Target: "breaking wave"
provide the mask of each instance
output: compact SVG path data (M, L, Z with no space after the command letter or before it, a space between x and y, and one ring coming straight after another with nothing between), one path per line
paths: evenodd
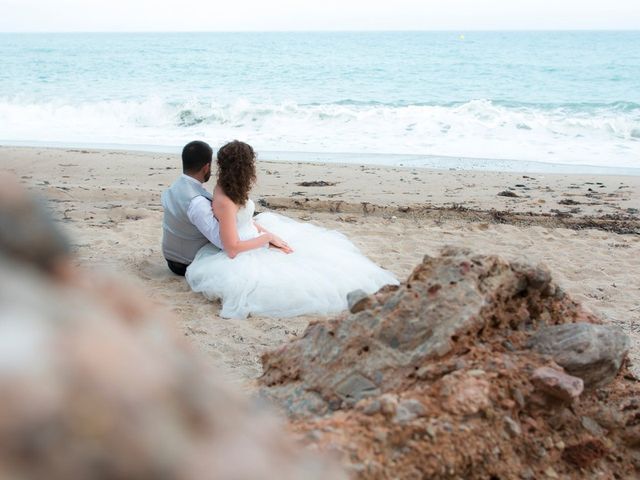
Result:
M215 145L236 138L251 142L258 151L329 152L380 154L410 154L516 160L617 167L640 167L640 105L634 103L543 105L511 104L483 100L446 104L390 104L345 100L328 104L298 104L291 102L263 104L240 99L231 104L197 101L174 102L154 97L136 101L104 101L76 103L62 101L32 102L15 98L0 98L0 140L7 142L43 142L124 145L179 146L194 138L203 138Z

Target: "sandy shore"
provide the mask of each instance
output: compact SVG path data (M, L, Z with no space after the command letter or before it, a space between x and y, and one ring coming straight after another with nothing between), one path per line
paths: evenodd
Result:
M403 279L425 254L434 255L446 244L464 245L481 252L545 263L562 286L576 298L633 337L632 359L636 373L640 373L640 229L640 176L564 175L450 171L311 163L280 163L261 161L253 197L262 210L275 209L286 215L343 232L371 258ZM141 282L150 296L175 311L185 334L215 361L225 366L230 378L246 386L261 373L259 357L264 350L276 346L304 330L310 317L283 320L257 317L241 321L219 319L219 306L190 291L183 279L170 274L160 252L161 216L160 193L180 174L180 161L177 155L132 152L0 147L0 168L15 173L27 187L50 200L56 218L65 226L83 263L127 273Z

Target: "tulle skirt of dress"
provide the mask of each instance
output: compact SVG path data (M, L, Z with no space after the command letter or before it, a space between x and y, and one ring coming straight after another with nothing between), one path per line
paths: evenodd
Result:
M301 223L277 214L266 212L256 216L254 220L266 229L282 238L293 248L294 252L287 255L276 249L266 247L240 253L233 259L209 245L200 250L187 270L186 279L193 291L200 292L210 299L220 298L222 302L221 316L227 318L246 318L249 314L278 317L287 317L308 314L328 315L347 309L347 293L359 289L371 294L388 284L398 285L398 281L391 273L377 266L363 255L343 234L306 223Z

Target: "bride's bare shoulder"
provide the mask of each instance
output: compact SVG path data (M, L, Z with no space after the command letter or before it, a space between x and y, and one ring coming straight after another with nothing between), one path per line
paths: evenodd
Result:
M213 207L214 211L218 210L223 211L227 211L231 210L236 212L238 208L236 204L228 197L220 186L215 186L213 193Z

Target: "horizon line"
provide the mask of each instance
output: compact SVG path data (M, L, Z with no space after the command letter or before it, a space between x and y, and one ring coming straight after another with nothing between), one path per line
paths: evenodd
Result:
M0 31L0 34L164 34L183 34L238 33L458 33L494 33L498 32L513 33L556 32L627 32L631 33L640 32L640 27L636 28L566 28L562 29L554 28L510 29L453 29L449 28L441 29L344 29L274 30L30 30Z

